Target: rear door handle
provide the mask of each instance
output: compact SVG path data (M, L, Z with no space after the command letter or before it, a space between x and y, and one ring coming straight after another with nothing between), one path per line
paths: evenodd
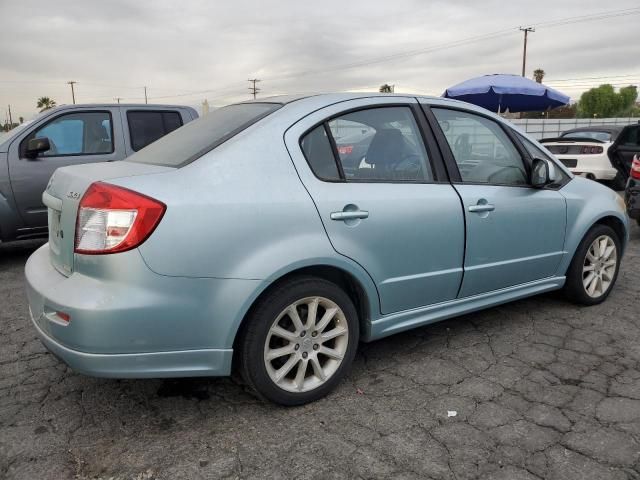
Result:
M355 211L344 211L332 212L330 215L330 219L338 221L342 221L358 219L366 219L369 215L368 211L357 210Z
M477 213L494 211L495 210L495 206L491 204L479 204L475 205L472 205L467 208L471 212Z

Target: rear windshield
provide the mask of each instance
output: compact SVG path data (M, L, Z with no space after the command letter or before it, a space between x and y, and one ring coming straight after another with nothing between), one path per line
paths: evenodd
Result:
M571 132L566 132L561 135L563 137L580 138L593 139L605 142L611 141L612 134L610 132L600 131L573 131Z
M189 123L152 143L127 159L127 161L173 167L180 167L190 163L248 127L281 107L281 104L273 103L246 103L227 106L214 110L200 119Z

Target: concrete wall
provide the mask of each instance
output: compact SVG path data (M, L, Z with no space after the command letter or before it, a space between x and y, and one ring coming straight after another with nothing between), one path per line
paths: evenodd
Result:
M511 121L536 139L557 137L563 132L570 129L594 125L626 125L638 122L639 118L625 117L623 118L604 118L556 119L511 119Z

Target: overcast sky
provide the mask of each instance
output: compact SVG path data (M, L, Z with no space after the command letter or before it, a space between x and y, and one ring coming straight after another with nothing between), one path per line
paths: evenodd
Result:
M150 103L179 103L197 106L206 98L214 106L248 98L248 78L262 78L260 95L325 91L376 90L381 83L395 84L396 92L419 93L440 95L445 88L473 76L489 73L521 73L522 35L517 26L538 24L537 31L529 35L527 77L539 66L548 73L544 81L577 99L582 91L606 81L617 86L640 83L639 31L640 9L637 0L552 0L521 1L483 0L395 0L386 2L366 0L193 1L55 0L0 0L0 122L4 122L6 106L11 103L14 121L19 115L30 119L36 112L36 98L47 95L61 104L72 102L68 80L76 80L76 99L78 103L113 102L116 96L127 102L144 102L143 85L148 86ZM546 27L543 22L632 8L637 9L620 16Z

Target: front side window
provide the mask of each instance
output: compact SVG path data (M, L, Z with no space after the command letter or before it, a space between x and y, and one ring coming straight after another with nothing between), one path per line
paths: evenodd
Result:
M438 108L432 110L448 142L458 167L463 182L486 184L509 185L519 186L528 184L525 166L519 152L499 124L482 116L467 112Z
M329 120L307 134L302 140L301 144L306 157L316 176L326 179L340 173L346 181L421 182L434 180L426 150L411 109L407 107L380 107L355 111ZM337 159L341 172L328 165ZM325 168L325 175L319 173L319 168Z
M182 119L180 113L175 111L127 111L127 118L129 128L131 145L133 150L137 151L154 142L165 135L175 130L183 125Z
M113 152L113 146L111 122L111 115L107 112L81 112L61 115L37 130L22 142L25 146L31 138L49 138L50 149L39 154L39 156L46 157L60 156L105 154Z

